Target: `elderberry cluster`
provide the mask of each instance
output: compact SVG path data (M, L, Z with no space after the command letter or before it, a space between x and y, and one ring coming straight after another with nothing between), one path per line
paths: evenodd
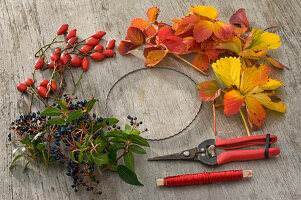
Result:
M114 118L109 118L97 117L95 113L91 114L88 112L97 100L73 101L78 98L71 99L69 95L64 95L64 100L53 104L43 112L34 112L22 115L16 120L11 123L10 130L14 131L19 139L13 141L23 144L28 150L26 156L38 161L45 163L47 170L50 165L57 163L66 167L66 175L73 179L73 183L71 186L77 193L79 185L85 187L87 191L91 191L96 194L101 194L101 191L96 191L96 186L100 183L99 176L101 172L109 169L116 171L118 166L117 162L121 157L117 158L117 150L124 149L124 155L129 152L131 139L135 142L135 138L139 137L140 132L136 128L141 125L142 121L138 122L136 117L128 116L131 128L124 131L115 124L119 121ZM12 136L9 132L8 137L9 141L12 141ZM142 143L142 146L147 146L148 142ZM106 135L105 130L110 131ZM138 140L137 144L142 141ZM142 132L148 131L146 129Z

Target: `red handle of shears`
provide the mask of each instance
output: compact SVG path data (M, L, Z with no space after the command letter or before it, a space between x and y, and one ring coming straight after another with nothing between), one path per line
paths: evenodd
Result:
M240 150L228 151L221 154L217 156L217 161L218 165L234 161L242 161L251 160L264 159L265 157L265 149L255 149L253 150ZM273 147L268 149L269 150L268 155L269 157L273 157L279 154L281 149Z
M257 136L253 136L243 137L232 139L215 139L215 146L220 149L226 149L224 150L231 149L236 149L250 146L259 145L265 145L266 141L266 135L261 135ZM277 140L277 136L274 135L270 135L270 144L275 143Z

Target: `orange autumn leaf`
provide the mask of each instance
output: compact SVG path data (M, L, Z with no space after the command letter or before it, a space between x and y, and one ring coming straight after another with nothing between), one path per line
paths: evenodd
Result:
M210 58L208 57L209 56L203 53L199 53L194 59L193 61L193 65L195 65L195 66L203 71L207 70L210 66Z
M229 39L232 35L233 29L234 27L232 25L225 22L220 21L216 21L214 24L214 35L220 39L224 40Z
M197 87L199 90L199 94L202 100L206 102L211 101L219 97L221 93L221 89L218 87L217 83L218 82L214 80L212 81L208 81L199 83L197 86Z
M157 21L157 17L158 17L160 11L159 10L157 7L151 7L153 8L149 8L147 12L147 16L148 18L152 23Z
M193 35L197 42L202 42L207 39L213 34L214 28L214 24L211 22L207 20L201 20L195 27L194 25L193 34Z
M145 65L148 66L154 66L160 62L166 55L168 52L168 50L153 50L148 53L145 61Z
M236 89L231 89L231 90L225 93L224 98L224 114L227 115L232 115L238 112L241 107L242 106L245 99L243 95Z
M136 19L132 20L130 27L134 27L138 28L143 31L149 24L150 26L150 23L140 18L134 18Z
M262 125L266 115L266 113L261 103L255 98L249 96L245 98L246 103L246 107L248 115L249 124L250 124L252 130L258 130L261 126Z
M144 43L145 43L145 36L143 32L138 28L134 27L129 27L127 31L127 37L132 43L136 45L140 45Z
M281 69L285 69L284 68L288 69L290 68L286 66L279 62L279 61L268 55L267 54L267 58L265 60L269 62L267 63L269 63L273 66Z
M175 54L181 54L185 51L186 47L187 46L183 43L183 39L179 37L175 36L170 36L172 37L169 37L162 42L166 47L169 51Z
M149 38L153 37L157 34L157 30L155 26L153 25L148 26L145 30L145 34L147 38Z
M206 17L212 20L215 20L218 16L218 12L216 8L209 6L203 6L197 5L199 6L194 5L194 6L189 7L189 10L196 14L198 14L198 15Z

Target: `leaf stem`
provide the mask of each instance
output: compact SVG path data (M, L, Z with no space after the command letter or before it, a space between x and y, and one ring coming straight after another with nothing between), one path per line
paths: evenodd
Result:
M183 61L191 66L196 70L207 76L208 76L208 74L201 70L191 63L186 60L180 56L176 54L172 54Z
M247 123L243 114L240 108L239 111L243 120L245 126L248 136L251 136L249 130Z

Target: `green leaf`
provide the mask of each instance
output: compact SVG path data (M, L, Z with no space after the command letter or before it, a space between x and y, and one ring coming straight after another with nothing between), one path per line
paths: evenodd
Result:
M11 168L16 161L22 157L26 155L19 155L15 157L11 164L9 168L11 169Z
M104 118L104 123L105 123L107 119L109 121L109 125L107 126L111 126L116 124L120 121L118 119L114 118Z
M113 131L109 132L105 135L108 137L115 137L126 138L126 135L121 131Z
M64 119L60 118L53 118L49 120L48 119L48 123L51 125L55 125L53 124L60 125L61 125L65 123L66 121Z
M76 145L79 149L82 149L82 146L79 142L75 141Z
M110 142L126 142L128 141L124 138L121 138L115 137L111 139Z
M83 161L85 162L89 162L87 163L92 164L93 163L92 156L90 152L83 152Z
M29 160L28 160L23 169L23 172L25 172L27 168L29 163L34 160L31 159Z
M146 151L141 147L137 145L132 144L132 145L129 146L129 149L133 152L137 153L138 154L146 154Z
M135 129L133 130L132 130L131 134L139 135L140 133L140 131Z
M94 135L90 135L86 138L85 142L84 147L87 147L90 141L93 136ZM87 135L86 134L86 136L87 136Z
M124 162L126 166L127 167L132 171L134 172L135 171L134 162L134 157L132 153L132 152L129 151L129 152L125 154L123 158L124 160Z
M116 162L115 161L117 157L117 151L114 145L110 145L109 148L108 159L109 157L110 163Z
M108 154L102 154L98 153L98 154L93 153L92 155L94 162L95 160L96 165L100 166L106 164L110 163L109 162Z
M97 103L95 102L99 100L95 99L90 99L92 100L88 101L85 107L88 113L91 111L94 106L95 103Z
M128 139L133 143L143 146L145 146L149 147L149 143L145 140L147 139L142 138L141 136L137 135L129 134L131 135L128 135L127 139Z
M110 170L116 172L117 170L117 164L112 165L109 169Z
M67 111L67 102L64 100L59 100L57 101L56 101L61 107L64 113L65 112Z
M83 149L81 149L81 150L78 157L79 162L80 164L83 160Z
M107 146L108 145L108 141L104 139L99 138L94 141L95 145L99 144L98 145L96 148L96 150L98 153L102 153Z
M69 156L71 160L78 163L75 158L74 153L73 155L73 151L69 151Z
M127 123L125 126L125 133L130 134L131 132L131 125L130 127Z
M83 115L83 110L79 109L80 110L74 111L68 114L67 122L71 122L71 121L76 119Z
M48 107L50 108L46 108L43 112L42 110L41 115L52 116L60 116L62 113L63 112L59 109L55 107Z
M117 168L118 173L121 179L126 182L130 184L139 186L143 186L143 184L139 182L139 180L137 178L136 174L125 166L123 165L119 165Z
M45 142L41 142L37 144L37 149L41 151L44 150L47 144L46 140Z
M22 144L30 146L31 144L31 142L26 140L20 140L20 144L21 142Z

